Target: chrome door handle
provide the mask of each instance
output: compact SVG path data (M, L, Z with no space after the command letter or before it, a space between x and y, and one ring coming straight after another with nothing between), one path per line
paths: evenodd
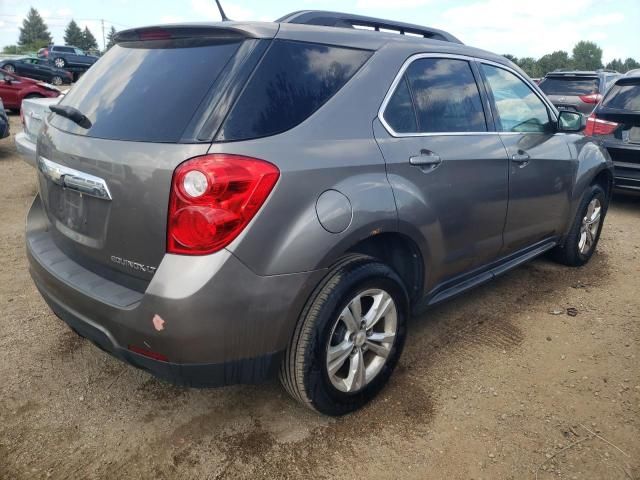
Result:
M421 154L423 155L414 156L410 157L409 162L411 165L418 166L428 166L435 167L443 161L439 155L431 154Z
M68 189L77 191L80 193L105 200L112 200L109 189L104 179L55 163L43 157L38 157L38 168L41 173L53 183Z
M512 160L516 162L528 162L530 159L530 155L526 152L522 153L512 154Z

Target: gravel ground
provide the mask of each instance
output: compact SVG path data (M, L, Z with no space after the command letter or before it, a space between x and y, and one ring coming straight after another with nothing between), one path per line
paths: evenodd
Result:
M291 401L275 381L267 385L198 390L175 388L114 359L73 333L49 311L29 278L23 243L24 216L36 191L35 172L18 158L12 138L0 141L0 417L0 479L71 478L298 478L312 475L317 478L584 479L639 479L640 471L640 198L616 197L608 215L598 252L587 267L569 270L542 258L522 267L481 288L412 320L406 349L392 381L376 401L358 413L337 420L318 416ZM12 132L20 131L18 116L12 115ZM576 317L565 313L570 307L577 309Z

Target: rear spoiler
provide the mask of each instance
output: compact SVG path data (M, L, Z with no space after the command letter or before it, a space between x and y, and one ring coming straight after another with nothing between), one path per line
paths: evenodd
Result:
M119 31L114 37L114 41L118 44L131 42L188 39L216 39L232 41L248 38L273 38L277 32L277 25L266 23L218 22L220 23L209 23L177 24L149 26Z

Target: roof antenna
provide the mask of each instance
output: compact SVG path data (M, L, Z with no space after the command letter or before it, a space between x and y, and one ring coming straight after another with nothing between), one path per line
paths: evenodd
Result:
M219 1L220 0L216 0L216 3L220 13L223 22L224 21L230 21L230 20L226 15Z

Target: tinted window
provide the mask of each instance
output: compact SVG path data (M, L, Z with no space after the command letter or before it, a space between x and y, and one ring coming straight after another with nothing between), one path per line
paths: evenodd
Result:
M624 81L621 83L614 85L604 99L602 105L608 108L635 111L640 111L640 80L636 80L635 82Z
M285 131L301 123L326 102L349 80L371 55L370 51L333 47L324 45L291 41L276 40L272 44L240 97L232 109L221 130L218 134L217 140L235 140L262 137Z
M412 133L417 132L417 123L416 116L408 86L407 81L404 75L400 83L399 83L384 112L384 119L393 130L398 133Z
M599 82L598 78L570 77L548 77L543 79L539 85L540 89L547 95L559 95L576 96L592 94L599 92Z
M529 86L514 74L504 69L483 64L481 67L487 79L488 87L496 108L496 125L499 131L512 132L545 132L549 130L551 125L547 108L543 101L533 92Z
M470 132L487 131L486 123L480 95L470 66L467 61L460 60L427 58L414 61L407 70L406 75L415 103L418 120L418 128L420 132Z
M91 120L93 126L87 130L60 116L53 116L54 125L68 131L97 138L159 142L177 142L197 108L212 87L219 74L240 45L240 41L190 46L185 46L184 41L174 44L163 43L163 48L149 48L155 41L125 47L118 45L111 48L81 79L65 97L61 104L75 107Z
M52 50L55 51L67 53L74 53L74 49L70 47L53 47Z

